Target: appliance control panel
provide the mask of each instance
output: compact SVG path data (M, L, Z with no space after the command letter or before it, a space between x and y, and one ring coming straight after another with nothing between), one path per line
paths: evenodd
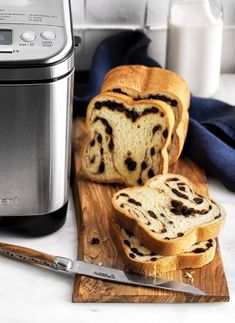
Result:
M69 52L73 45L71 21L69 0L1 0L0 15L0 64L7 63L27 62L32 64L37 62L46 63L52 63L62 58Z

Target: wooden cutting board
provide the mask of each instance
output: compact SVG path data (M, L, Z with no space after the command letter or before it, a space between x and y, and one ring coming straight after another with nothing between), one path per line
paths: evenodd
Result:
M112 240L108 223L113 210L111 202L111 197L122 186L114 185L103 185L92 182L82 177L80 170L79 154L80 150L80 146L83 141L85 134L85 126L83 118L74 122L73 137L73 169L74 173L73 180L74 193L78 227L78 259L88 262L118 268L123 268L123 264ZM173 279L191 284L205 291L207 296L197 296L176 292L130 286L102 281L84 276L77 275L75 279L73 298L73 302L121 302L166 303L209 302L224 302L229 301L229 293L218 244L214 261L200 269L186 270L180 270L162 274L161 277L169 279ZM171 167L170 172L181 174L187 177L200 188L202 193L208 193L207 180L204 171L193 162L188 159L181 159ZM192 275L195 281L191 282L184 275L188 272L193 272ZM92 238L99 238L100 244L94 244L91 243Z

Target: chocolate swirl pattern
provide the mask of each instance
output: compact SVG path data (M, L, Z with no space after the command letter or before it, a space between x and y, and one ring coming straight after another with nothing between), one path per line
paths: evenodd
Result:
M160 68L151 68L139 65L126 65L124 66L119 66L109 71L104 80L102 87L101 92L113 92L122 94L132 98L134 100L156 100L164 102L167 104L169 110L173 111L175 119L174 129L172 134L171 143L168 148L169 154L169 164L174 163L179 157L183 147L187 131L189 117L188 115L188 111L190 99L190 92L186 83L179 75L170 71Z
M113 196L113 205L117 211L117 222L124 228L133 232L140 241L149 249L164 255L171 255L183 252L187 246L192 245L198 241L212 239L217 237L225 218L225 213L221 206L206 196L202 196L191 182L182 176L171 174L160 175L150 180L142 187L128 188L120 191Z
M113 233L113 239L116 247L124 262L126 269L142 274L146 276L151 276L155 277L162 273L170 271L191 268L199 268L209 263L214 257L216 249L216 243L215 239L210 239L205 241L201 241L189 246L181 253L177 255L168 256L164 256L150 250L142 244L138 238L131 232L120 227L117 223L113 222L111 225L111 229Z
M112 93L105 93L97 96L89 104L87 116L88 137L84 145L82 156L82 164L85 174L91 179L98 182L121 183L129 186L142 185L149 179L158 174L166 173L168 169L168 158L167 147L169 146L174 125L174 115L165 103L156 101L152 102L148 100L135 101L122 94Z

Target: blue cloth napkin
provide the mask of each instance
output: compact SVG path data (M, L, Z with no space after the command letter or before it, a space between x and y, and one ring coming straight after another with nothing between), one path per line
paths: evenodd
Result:
M203 167L207 171L219 179L230 191L235 191L235 107L215 99L207 99L191 96L190 113L190 120L188 134L184 149L184 153ZM150 40L146 35L141 32L132 32L126 31L110 37L101 42L98 46L94 55L90 71L80 71L76 73L75 80L74 114L85 115L87 105L92 98L99 93L104 77L109 70L114 67L120 65L140 64L152 67L160 67L160 65L148 55L147 51Z

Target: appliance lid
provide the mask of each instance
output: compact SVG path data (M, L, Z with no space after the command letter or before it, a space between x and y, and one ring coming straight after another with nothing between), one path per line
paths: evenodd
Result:
M12 75L11 79L19 74L24 78L23 74L13 71L17 69L22 70L40 69L42 74L42 68L50 69L54 65L60 64L68 66L73 68L72 64L62 64L66 59L70 60L73 55L74 47L72 29L72 24L70 6L70 0L1 0L0 15L0 70L7 77L5 69ZM2 74L0 80L4 79ZM29 74L26 70L25 74Z

